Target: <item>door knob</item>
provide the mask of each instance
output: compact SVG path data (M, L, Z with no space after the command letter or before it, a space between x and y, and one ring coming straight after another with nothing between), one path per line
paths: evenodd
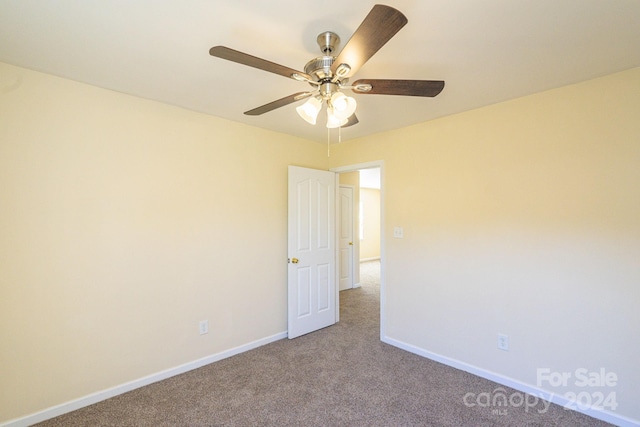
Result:
M292 257L291 262L295 264L299 263L299 260L297 258L293 258Z
M353 245L353 242L349 242L349 245Z

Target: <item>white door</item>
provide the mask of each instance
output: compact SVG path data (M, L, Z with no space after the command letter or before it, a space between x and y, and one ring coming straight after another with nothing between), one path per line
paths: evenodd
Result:
M339 186L339 213L340 211L339 223L339 289L342 290L353 288L354 279L354 257L353 222L354 224L353 212L354 188L349 186Z
M336 174L332 172L289 166L288 195L288 338L294 338L325 327L334 324L336 320L335 249L335 188Z

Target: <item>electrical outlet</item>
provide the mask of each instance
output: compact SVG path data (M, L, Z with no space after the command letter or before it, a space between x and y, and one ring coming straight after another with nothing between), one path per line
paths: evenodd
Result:
M404 234L404 231L402 227L394 227L393 234L394 238L403 238Z
M508 336L504 334L498 334L498 348L504 351L508 351L509 349L509 345Z
M208 333L208 320L204 320L199 322L199 331L200 335L203 335Z

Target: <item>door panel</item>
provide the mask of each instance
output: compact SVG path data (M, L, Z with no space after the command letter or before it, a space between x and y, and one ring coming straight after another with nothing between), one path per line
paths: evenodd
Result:
M354 280L354 252L353 219L354 187L340 186L339 191L339 213L340 211L339 225L339 289L342 290L353 288Z
M336 322L335 255L335 173L332 172L289 166L289 175L288 254L289 258L288 271L288 337L293 338L333 324Z
M310 250L311 231L310 227L311 221L310 202L309 198L311 194L311 182L309 178L296 183L297 187L297 203L296 207L297 217L297 239L296 237L297 244L295 249L299 251Z
M298 289L297 310L297 317L304 317L310 315L311 311L311 291L310 268L301 268L297 270L297 285Z
M326 264L318 266L318 281L317 279L318 287L317 312L322 312L328 310L330 307L330 300L331 302L330 294L331 290L330 281L330 266Z

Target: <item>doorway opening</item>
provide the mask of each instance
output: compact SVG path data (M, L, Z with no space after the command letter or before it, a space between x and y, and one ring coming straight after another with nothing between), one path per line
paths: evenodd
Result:
M360 169L359 201L358 218L360 281L361 284L374 282L380 284L380 244L381 232L380 212L381 202L380 195L381 191L380 178L380 168Z
M385 300L384 275L383 191L383 161L372 162L341 167L331 170L338 173L338 184L341 188L339 195L337 224L339 241L337 247L337 255L340 280L340 290L344 290L364 286L379 286L380 308L380 337L384 336L384 304ZM339 205L348 202L349 187L355 189L351 209ZM346 282L349 273L352 275L350 285ZM348 246L349 241L354 244ZM341 229L346 230L345 234Z

